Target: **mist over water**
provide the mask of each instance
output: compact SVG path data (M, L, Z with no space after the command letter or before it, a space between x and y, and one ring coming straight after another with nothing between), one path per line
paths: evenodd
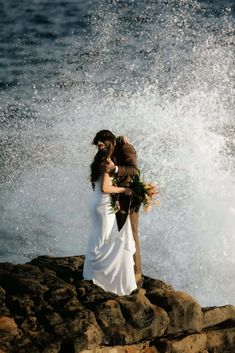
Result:
M97 1L90 3L73 1L53 2L24 1L20 11L5 1L1 16L5 18L4 32L1 39L2 53L0 59L1 99L0 118L1 124L0 261L25 262L38 255L76 255L85 253L89 232L88 203L92 193L89 181L89 166L96 149L90 144L97 130L108 128L116 134L126 134L137 149L139 165L145 179L159 182L161 206L148 214L140 213L140 234L144 274L159 278L170 283L178 290L184 290L196 297L202 305L235 304L235 258L234 251L235 247L234 108L234 4L228 1L207 2L201 1L163 1Z

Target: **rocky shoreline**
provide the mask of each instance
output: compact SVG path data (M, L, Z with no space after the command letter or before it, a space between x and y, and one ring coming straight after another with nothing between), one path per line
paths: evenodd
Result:
M195 299L186 293L176 291L169 285L159 280L145 277L143 287L131 295L121 297L104 291L89 281L83 281L82 274L84 256L58 257L40 256L27 264L19 265L8 263L0 263L0 353L130 353L235 353L235 307L231 305L216 307L201 308Z

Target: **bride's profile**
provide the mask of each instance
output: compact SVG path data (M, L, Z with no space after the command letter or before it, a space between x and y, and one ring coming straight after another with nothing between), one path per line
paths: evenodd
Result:
M98 150L91 165L91 175L90 179L92 184L93 190L90 206L91 234L88 241L88 245L84 265L83 274L84 280L91 280L97 285L106 291L121 295L127 295L137 288L135 279L133 254L135 253L135 243L133 238L130 220L128 215L124 226L119 233L118 228L117 230L115 213L111 209L111 194L123 193L128 195L132 192L130 188L114 186L112 182L112 176L106 171L105 166L113 156L116 142L115 136L109 135L97 144Z

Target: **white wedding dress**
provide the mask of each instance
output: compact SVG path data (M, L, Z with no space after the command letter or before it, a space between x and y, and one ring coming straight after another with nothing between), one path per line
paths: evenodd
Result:
M111 213L110 194L102 193L100 179L95 184L95 190L91 201L90 210L92 227L85 259L83 273L84 279L91 280L106 291L121 295L128 295L137 288L135 279L133 254L135 253L135 243L133 238L130 220L129 216L120 232L118 232L115 213Z

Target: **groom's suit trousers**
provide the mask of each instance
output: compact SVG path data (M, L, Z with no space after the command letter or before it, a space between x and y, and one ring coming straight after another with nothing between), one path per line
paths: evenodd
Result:
M119 180L118 185L120 186L129 187L131 179L131 176L136 175L140 172L137 167L136 158L136 152L133 146L129 144L125 144L118 148L115 155L118 167L118 171L117 176ZM134 241L135 241L136 251L134 255L135 270L135 274L141 274L141 265L140 244L138 232L138 213L134 211L135 210L129 210L130 202L130 197L123 194L120 194L119 200L121 209L120 211L116 213L117 222L119 231L125 223L127 216L130 211L130 219Z
M138 219L139 215L138 213L133 211L130 215L130 218L133 236L135 243L136 251L134 255L134 261L135 265L134 270L135 274L141 274L141 259L140 248L140 244L138 232Z

